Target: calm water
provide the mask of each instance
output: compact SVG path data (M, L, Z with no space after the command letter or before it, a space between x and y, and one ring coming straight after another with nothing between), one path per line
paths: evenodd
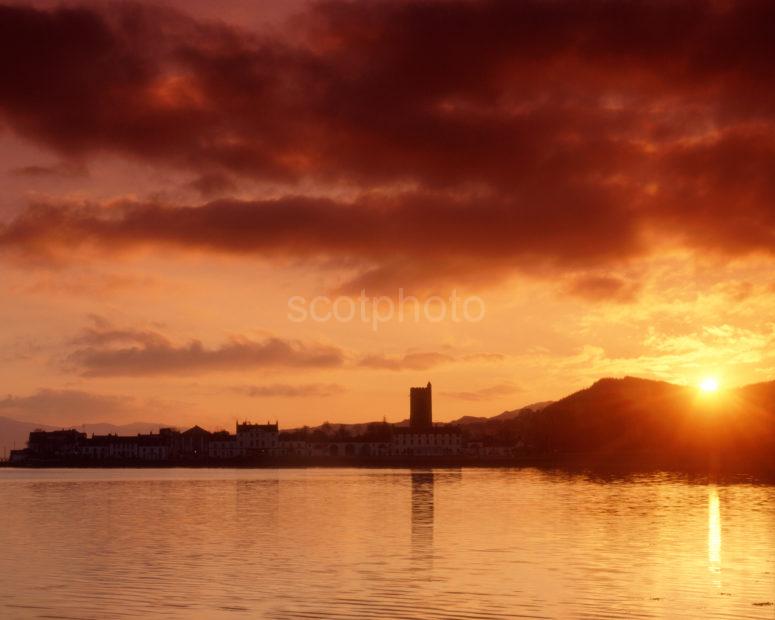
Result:
M12 470L0 470L0 497L3 509L0 531L0 618L462 618L601 618L624 617L700 618L775 618L775 487L750 484L712 485L663 474L603 480L586 476L528 470L368 470L344 469L264 470Z

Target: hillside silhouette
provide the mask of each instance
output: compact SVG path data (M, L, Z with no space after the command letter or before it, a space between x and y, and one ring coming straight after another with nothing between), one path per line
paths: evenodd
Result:
M709 458L730 463L748 463L771 467L775 453L775 382L763 383L707 395L700 393L696 388L631 377L620 379L603 379L540 410L527 412L515 419L511 431L530 452L550 454L597 453L622 454L650 453L674 461L695 461Z

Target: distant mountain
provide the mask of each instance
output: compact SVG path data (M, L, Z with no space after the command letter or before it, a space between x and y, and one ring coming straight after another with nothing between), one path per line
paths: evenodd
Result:
M490 418L483 416L473 416L467 415L451 421L448 424L464 425L484 422L490 419Z
M519 409L509 411L505 411L488 419L493 420L506 420L513 419L529 411L539 411L554 403L556 401L541 401L523 407Z
M30 432L38 428L45 430L53 430L53 427L19 421L4 417L0 417L0 456L7 456L13 448L20 449L26 447L27 438Z
M74 428L88 434L111 434L134 435L142 433L158 432L158 429L167 425L157 423L137 422L124 425L117 425L106 423L96 423L74 426L54 426L16 420L0 416L0 457L7 456L14 447L18 449L26 447L27 440L30 432L37 429L46 430L57 430L63 428Z
M524 413L531 411L538 411L553 403L555 401L543 401L528 405L518 409L505 411L497 415L491 417L483 416L464 416L448 423L452 424L465 425L490 421L505 420L510 420L516 418Z

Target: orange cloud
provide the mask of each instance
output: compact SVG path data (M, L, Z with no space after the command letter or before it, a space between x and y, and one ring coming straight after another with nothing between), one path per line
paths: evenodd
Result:
M280 384L270 384L268 385L259 385L241 386L233 389L237 392L253 398L273 398L277 397L288 398L327 397L343 393L347 390L339 384L302 384L298 385Z
M86 377L96 377L174 375L195 375L211 372L220 372L262 368L334 368L343 365L344 355L341 350L332 346L271 337L260 341L236 337L217 347L209 348L196 339L183 344L175 344L161 334L144 330L102 328L98 326L87 330L72 342L79 347L67 355L64 366Z
M292 369L296 370L339 369L426 370L448 364L490 362L502 361L503 355L492 353L455 355L436 352L415 352L402 355L370 354L358 356L332 345L273 337L258 340L237 336L218 346L208 347L196 339L178 344L160 332L143 328L117 327L101 317L94 316L92 326L86 328L68 342L73 349L64 358L64 368L85 377L142 377L167 375L190 376L211 373L242 371L249 369ZM296 386L276 384L267 386L249 386L239 389L249 396L274 396L311 395L316 390L322 395L334 394L339 386L316 384Z

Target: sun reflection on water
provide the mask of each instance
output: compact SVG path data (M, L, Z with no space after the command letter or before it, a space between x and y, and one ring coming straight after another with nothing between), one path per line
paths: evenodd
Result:
M720 572L721 556L721 548L722 542L721 527L720 506L718 490L714 485L708 488L708 555L709 569L714 572Z

